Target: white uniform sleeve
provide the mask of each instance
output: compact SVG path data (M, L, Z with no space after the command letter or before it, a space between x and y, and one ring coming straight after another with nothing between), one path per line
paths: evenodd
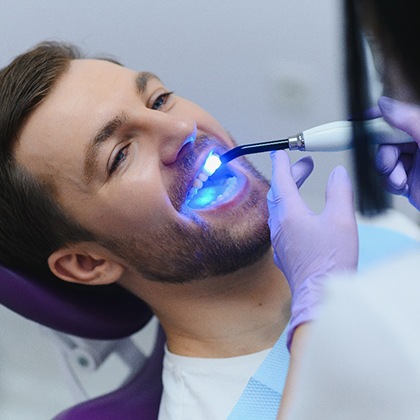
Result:
M356 280L349 278L334 282L327 293L327 302L313 328L302 366L290 419L332 420L361 419L377 420L396 419L420 419L420 251L393 264L380 267Z

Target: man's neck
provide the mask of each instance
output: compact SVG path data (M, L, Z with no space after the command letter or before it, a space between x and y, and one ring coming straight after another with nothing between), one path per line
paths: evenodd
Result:
M176 354L194 357L231 357L258 352L272 347L287 324L289 316L290 292L286 281L283 275L274 264L272 254L268 253L261 261L234 274L203 280L189 284L173 285L150 282L146 285L141 281L141 290L133 290L133 285L122 284L150 304L166 332L169 350Z

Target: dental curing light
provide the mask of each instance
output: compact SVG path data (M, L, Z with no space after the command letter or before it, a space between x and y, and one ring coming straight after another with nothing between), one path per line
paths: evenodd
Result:
M230 171L228 166L223 165L236 158L243 155L283 149L318 152L341 151L352 147L353 123L348 121L339 121L318 126L301 132L294 136L284 139L243 145L233 148L220 156L212 150L209 154L186 199L186 206L196 210L201 210L222 203L234 194L239 182L234 173ZM394 129L381 118L363 121L367 132L373 134L377 144L394 144L411 142L415 141L401 130Z
M297 150L301 151L324 152L343 151L351 148L353 132L352 125L355 123L348 121L338 121L321 125L301 132L294 136L285 139L249 144L241 145L234 148L220 156L220 164L224 164L242 155L251 154L275 150L281 150L288 149L292 151ZM381 118L363 121L367 131L375 135L375 140L377 144L397 144L415 141L403 131L393 128Z

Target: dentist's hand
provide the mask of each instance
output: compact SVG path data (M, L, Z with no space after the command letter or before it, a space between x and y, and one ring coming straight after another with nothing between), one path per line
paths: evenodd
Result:
M404 103L385 97L383 97L377 102L385 120L391 125L404 131L412 137L416 142L397 145L383 145L379 146L376 158L376 165L380 173L384 175L386 188L390 192L394 194L407 196L412 205L420 211L420 156L419 152L420 138L420 106L412 104Z
M276 264L283 272L289 283L292 294L291 315L288 334L288 346L289 350L295 329L301 324L313 320L318 306L321 300L323 287L330 274L339 272L356 270L358 259L358 238L353 199L353 193L350 179L344 168L340 167L335 168L330 175L326 190L326 204L322 213L318 215L311 211L300 196L298 188L309 174L297 180L294 167L291 168L288 155L283 150L272 154L273 171L271 188L268 194L269 223Z

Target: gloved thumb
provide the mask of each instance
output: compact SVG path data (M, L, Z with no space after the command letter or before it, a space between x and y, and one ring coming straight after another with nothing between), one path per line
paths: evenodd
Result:
M282 203L286 197L296 197L298 191L292 174L290 158L285 151L278 151L274 153L271 153L272 167L272 174L271 187L267 196L270 203Z
M306 180L312 172L314 165L312 157L306 156L295 163L291 168L291 172L292 176L295 181L297 187L300 188L301 186Z

